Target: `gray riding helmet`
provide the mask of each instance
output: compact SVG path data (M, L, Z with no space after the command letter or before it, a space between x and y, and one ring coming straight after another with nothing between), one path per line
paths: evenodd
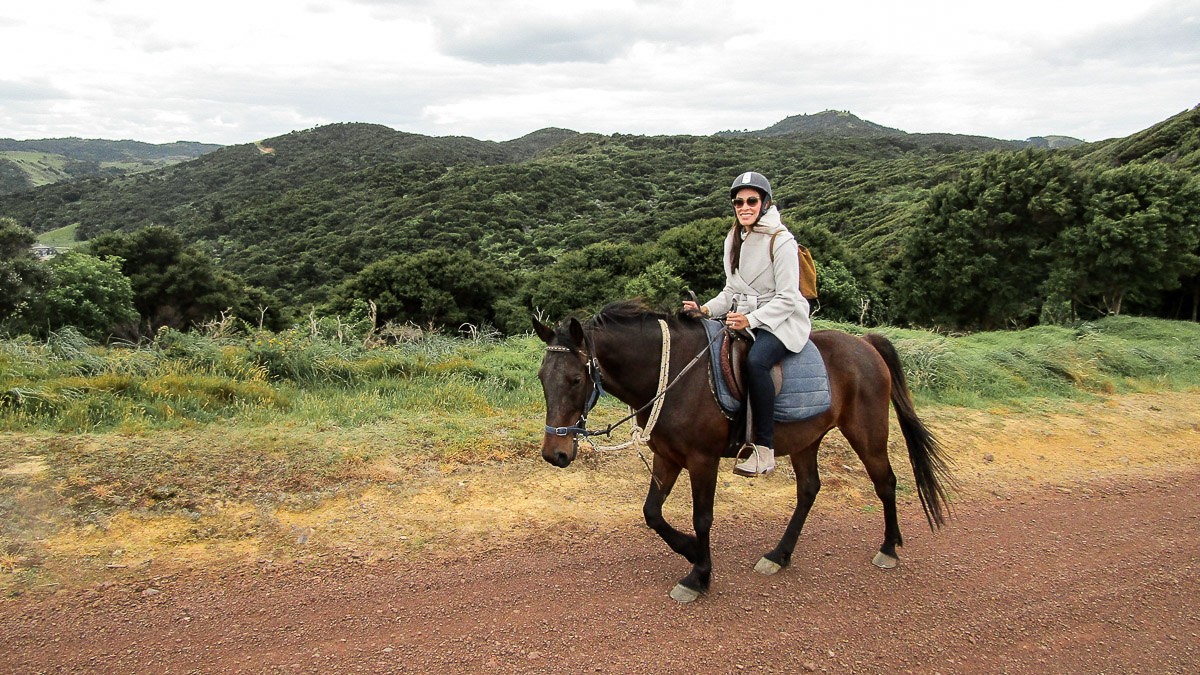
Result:
M775 202L774 195L770 189L770 182L765 175L754 171L748 171L738 177L733 179L733 184L730 188L730 199L738 196L738 190L743 190L743 187L753 187L765 197L768 204ZM766 210L766 204L762 207Z

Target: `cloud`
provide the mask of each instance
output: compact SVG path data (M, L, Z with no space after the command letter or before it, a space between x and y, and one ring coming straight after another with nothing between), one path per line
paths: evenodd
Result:
M1200 59L1195 0L1100 3L1011 0L1000 6L948 0L864 0L851 4L767 0L742 7L723 0L261 0L209 0L204 4L117 0L63 0L59 3L15 3L0 21L0 120L12 135L115 135L157 141L185 138L224 143L245 142L329 122L375 122L409 132L507 140L549 125L605 133L673 134L765 127L791 115L838 108L905 131L971 133L1013 138L1058 132L1091 140L1128 134L1195 104Z
M458 2L440 5L428 15L435 32L438 47L447 55L482 65L553 64L566 63L606 63L628 55L635 45L646 42L664 46L719 40L759 29L752 21L729 23L719 20L723 6L713 2L684 2L677 0L638 0L614 1L576 0L570 3L526 1L505 3L502 11L496 11L494 3Z
M0 103L11 101L40 101L66 98L70 95L65 91L60 89L45 81L37 80L0 80Z
M1077 59L1086 59L1140 66L1151 65L1156 67L1195 66L1200 62L1200 3L1177 1L1152 9L1133 21L1115 25L1107 25L1067 44L1064 54Z

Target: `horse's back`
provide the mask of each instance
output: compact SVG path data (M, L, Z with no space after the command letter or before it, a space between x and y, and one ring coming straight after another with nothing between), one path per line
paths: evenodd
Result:
M838 330L824 329L812 331L810 339L820 351L830 378L830 385L835 407L839 399L843 400L859 391L883 392L885 401L890 391L891 380L887 365L880 353L867 339Z

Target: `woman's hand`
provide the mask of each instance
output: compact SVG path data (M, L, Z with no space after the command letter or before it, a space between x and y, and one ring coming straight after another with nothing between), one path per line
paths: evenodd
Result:
M729 327L736 330L745 329L749 327L749 322L746 316L743 314L735 312L730 312L726 317L725 323Z
M688 301L683 301L683 308L685 312L700 312L699 307L696 302Z

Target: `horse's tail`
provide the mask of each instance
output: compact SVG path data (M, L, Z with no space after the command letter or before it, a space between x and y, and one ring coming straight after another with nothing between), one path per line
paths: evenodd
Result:
M863 337L881 355L888 368L892 379L891 397L908 450L919 497L931 530L941 527L949 513L949 501L944 484L953 486L954 482L945 448L922 423L916 413L897 352L891 342L882 335L870 333Z

